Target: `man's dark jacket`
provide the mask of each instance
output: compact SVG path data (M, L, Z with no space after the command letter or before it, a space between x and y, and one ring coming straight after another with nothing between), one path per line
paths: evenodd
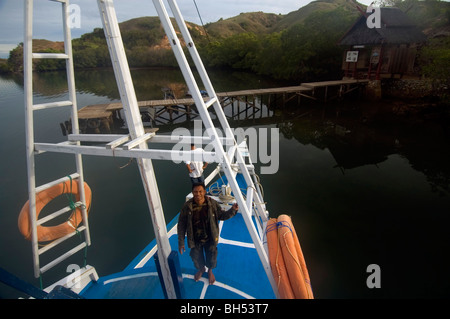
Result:
M219 236L219 220L226 220L234 216L236 212L232 207L227 211L223 210L218 202L208 196L204 196L208 206L207 215L208 216L211 233L209 234L215 246L218 244ZM192 197L184 204L182 208L179 216L177 229L178 235L178 243L179 247L184 245L184 241L185 235L187 232L187 239L188 247L191 248L195 247L194 234L193 230L192 215L194 199Z

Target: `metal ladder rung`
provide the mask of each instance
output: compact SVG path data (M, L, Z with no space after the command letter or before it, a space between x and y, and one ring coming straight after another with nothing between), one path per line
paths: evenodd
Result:
M155 133L147 133L129 142L123 146L124 151L125 150L129 150L146 141L155 135Z
M74 142L70 141L63 141L65 142L56 143L55 145L59 146L70 145L74 145ZM37 150L36 145L40 144L39 143L35 143L35 152L34 150L35 155L39 155L45 153L47 152L45 151Z
M131 140L130 136L126 135L127 136L123 136L113 141L112 141L106 145L106 148L109 149L113 149L122 144Z
M212 98L208 101L207 101L205 105L207 109L217 101L217 97L214 97Z
M67 206L51 214L47 215L47 216L37 220L37 225L41 225L59 216L72 210L73 209L69 206ZM76 202L74 204L76 208L80 207L84 204L80 201Z
M48 183L42 185L36 188L36 193L42 192L43 191L52 187L68 180L70 178L67 176L61 178ZM78 173L74 173L70 175L69 176L73 179L75 179L79 177L79 175Z
M33 106L33 110L39 110L51 108L68 106L72 106L74 102L66 100L68 101L61 101L53 102L38 104L34 104Z
M41 268L40 267L40 272L43 273L55 266L59 263L73 255L77 252L85 248L86 247L86 243L84 242L64 254L54 260Z
M253 187L249 187L248 189L247 187L246 201L246 205L250 214L254 216L257 223L256 224L259 235L262 237L263 231L265 228L263 226L263 220L258 211L258 206L262 205L261 204L261 203L254 202L255 198L255 191L256 191ZM255 204L255 207L253 207L253 204Z
M105 143L109 143L114 141L125 137L129 137L129 135L109 134L69 134L68 139L69 141L76 142L92 142Z
M69 141L73 141L96 142L107 142L106 149L113 149L124 143L129 142L123 146L124 150L128 150L149 139L155 135L155 133L147 133L142 136L136 139L132 140L129 135L111 135L89 134L73 134L69 135Z
M81 226L72 232L62 237L57 239L46 245L38 250L39 255L43 254L44 253L54 247L58 245L64 241L72 237L78 233L86 230L86 227L85 226Z
M227 153L227 155L230 161L232 161L233 157L234 158L236 150L237 150L237 145L233 145L229 150Z
M254 173L255 171L255 166L252 164L247 164L245 165L247 169L249 172L250 173Z
M63 53L33 53L32 56L33 59L69 59L69 57L67 54Z
M250 155L249 150L246 143L245 144L241 143L238 147L239 153L240 151L241 156L245 157L249 157Z
M247 190L246 203L249 211L251 212L253 207L253 201L254 189L251 187L250 186Z

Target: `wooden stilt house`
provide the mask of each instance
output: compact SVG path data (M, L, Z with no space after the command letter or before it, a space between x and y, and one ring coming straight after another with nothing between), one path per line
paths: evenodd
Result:
M366 13L361 10L362 15L341 39L338 44L349 48L344 52L342 68L346 77L365 79L374 79L398 77L403 77L403 75L415 75L416 73L414 68L418 45L426 41L426 37L414 24L404 12L397 8L388 7L390 8L377 8L379 14L375 17L370 13ZM379 21L374 21L374 19L379 19Z

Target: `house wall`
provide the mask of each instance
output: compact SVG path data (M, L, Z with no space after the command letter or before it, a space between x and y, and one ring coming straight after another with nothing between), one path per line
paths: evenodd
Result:
M414 68L415 58L418 50L414 47L410 47L404 43L400 45L385 47L385 52L384 56L387 58L383 62L381 69L382 74L414 74Z
M380 76L385 77L391 77L396 74L405 75L412 75L416 73L414 68L417 51L416 46L410 46L406 44L399 44L401 45L375 46L366 46L363 48L351 48L344 53L342 64L342 69L344 72L344 76L359 78L368 78L368 74L370 70L370 78L375 78L377 71L379 62L381 61ZM346 62L347 51L358 51L358 62Z

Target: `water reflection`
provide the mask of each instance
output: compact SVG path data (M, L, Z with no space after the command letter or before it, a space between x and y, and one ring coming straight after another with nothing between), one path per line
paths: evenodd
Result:
M132 78L138 100L143 100L162 99L163 95L162 88L168 87L172 84L178 85L179 84L185 85L180 69L156 68L150 69L131 69ZM119 94L114 76L113 69L98 69L76 70L75 75L76 86L78 92L89 93L115 100L119 100ZM271 79L256 76L252 74L244 72L232 72L215 70L209 74L216 92L238 90L246 88L261 88L277 87L281 84ZM34 92L42 95L49 96L61 94L67 91L66 80L66 74L62 71L53 72L33 73ZM14 80L23 87L23 79L19 76ZM194 76L199 79L198 75L194 72Z
M433 192L444 195L449 193L450 161L450 118L444 112L437 118L424 118L423 113L408 117L398 116L388 111L394 104L388 101L380 102L374 107L373 103L348 101L346 103L297 108L293 107L287 109L277 121L280 130L286 138L295 140L304 145L313 145L322 150L327 149L332 155L338 167L345 175L345 171L366 165L377 165L387 160L390 155L398 154L408 159L411 167L425 174Z
M450 174L450 126L450 120L447 113L432 109L408 114L395 112L399 107L398 102L374 102L354 100L328 104L314 104L302 102L300 106L293 104L280 109L270 109L257 96L256 103L262 110L234 116L239 113L237 104L224 110L232 127L244 127L276 124L287 139L294 139L304 145L313 145L322 150L327 149L333 156L337 166L343 173L347 170L366 165L377 165L387 160L389 155L398 154L408 159L412 167L426 175L433 191L442 195L449 194ZM178 87L180 93L186 89L181 72L177 69L133 69L132 76L138 100L159 100L164 98L164 89L168 87ZM91 94L106 99L105 102L119 102L119 94L112 69L98 69L76 71L77 92ZM209 74L217 92L246 89L276 87L284 85L274 81L243 72L228 72L214 71ZM33 74L34 91L39 95L53 97L67 93L65 72L46 72ZM151 114L144 112L143 119L162 132L169 132L180 126L191 128L193 118L176 115L175 120L162 117L157 121L151 119ZM115 132L123 133L123 120L116 115L112 127ZM14 77L16 82L23 86L21 77ZM79 102L79 108L90 104Z
M448 249L448 222L450 171L450 119L442 113L425 111L412 115L394 115L391 102L373 104L366 102L347 100L337 104L313 104L289 105L251 118L230 120L231 127L278 127L280 131L280 168L278 174L261 176L271 214L287 213L292 215L305 253L315 294L319 298L448 296L448 283L443 255ZM123 170L117 169L124 164L120 159L108 159L86 156L85 160L87 177L96 197L91 216L95 237L89 251L89 263L95 264L101 276L120 271L152 238L145 198L141 191L138 169L133 164ZM20 237L16 228L18 211L26 200L26 171L24 141L23 80L14 76L15 85L2 86L1 104L0 145L9 145L1 159L2 192L0 198L5 214L0 214L0 224L8 226L1 235L1 243L12 243L0 247L1 265L32 283L29 243ZM112 70L87 70L77 73L78 107L118 101L118 93ZM167 221L172 218L180 208L190 185L183 166L156 160L154 164L162 194L169 192L162 200ZM162 99L162 88L171 83L181 83L181 76L177 70L132 70L138 99ZM238 73L210 73L217 92L245 89L284 86L253 75ZM35 74L36 99L40 102L66 94L64 72ZM56 124L67 119L68 115L53 111L37 116L35 132L45 131L37 138L56 142L63 140ZM382 290L370 292L365 285L367 265L379 262L382 272ZM167 134L180 125L191 128L190 122L159 125L160 132ZM52 162L46 168L59 178L65 161ZM425 269L426 281L420 283L412 281L418 268ZM46 276L44 284L54 282Z

